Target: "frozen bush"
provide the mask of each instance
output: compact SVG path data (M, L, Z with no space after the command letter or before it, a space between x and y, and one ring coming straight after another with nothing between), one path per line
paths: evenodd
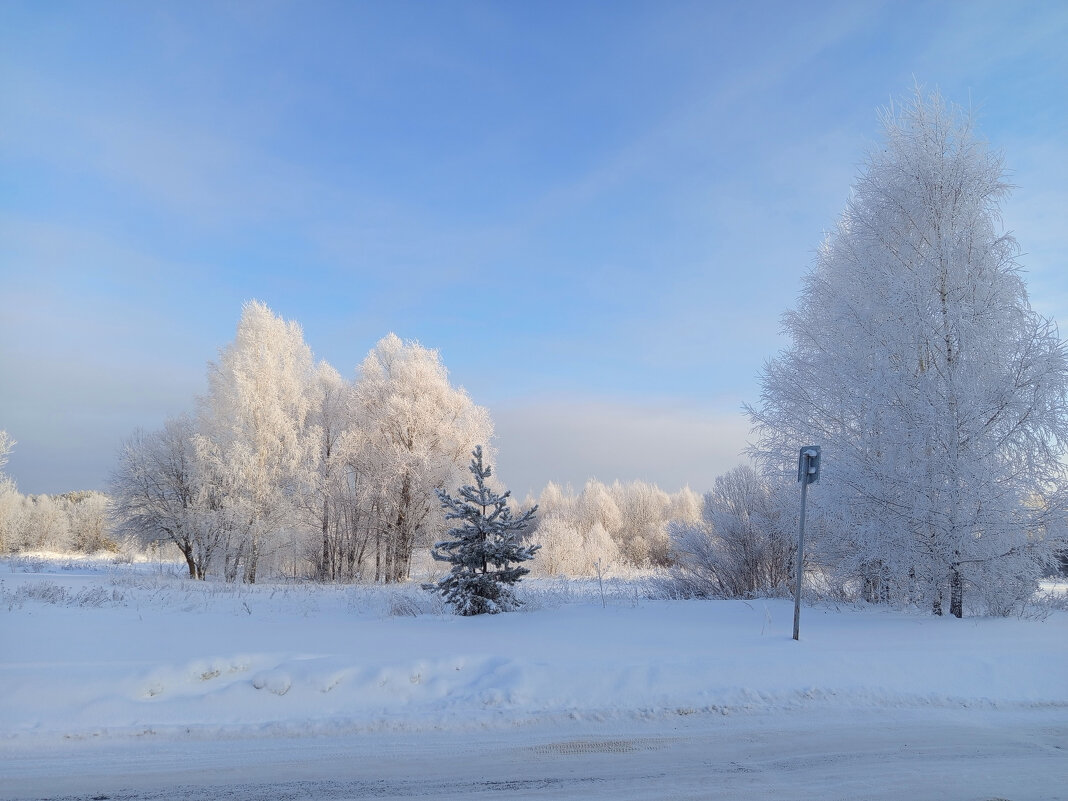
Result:
M784 499L751 467L742 465L717 478L714 489L705 496L701 522L695 524L673 523L669 526L673 563L669 573L676 594L682 597L745 597L786 594L793 576L796 547L792 534L793 516L784 513Z
M123 593L117 589L110 589L100 586L83 588L71 598L71 605L82 607L89 607L94 608L123 605L125 598Z
M15 601L21 604L26 601L33 601L56 605L65 604L69 597L67 591L61 586L51 581L37 581L21 585L15 592Z

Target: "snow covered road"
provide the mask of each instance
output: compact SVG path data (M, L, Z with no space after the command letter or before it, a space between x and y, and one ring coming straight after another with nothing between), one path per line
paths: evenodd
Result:
M831 712L814 709L772 714L698 714L623 723L566 723L469 732L374 733L323 738L264 738L215 741L80 741L47 747L7 749L3 764L2 799L44 798L215 801L404 798L619 799L849 799L909 799L1042 801L1068 798L1068 719L1063 709L997 710L989 709Z

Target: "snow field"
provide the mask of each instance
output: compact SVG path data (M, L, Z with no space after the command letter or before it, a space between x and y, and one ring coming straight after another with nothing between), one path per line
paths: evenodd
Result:
M521 723L642 719L813 708L1041 708L1068 711L1068 613L1054 612L1044 620L935 618L879 609L820 606L803 609L801 643L790 640L792 606L789 601L646 601L624 583L613 584L605 609L593 584L523 582L529 608L513 614L464 618L442 613L434 598L415 587L385 588L290 585L231 587L128 569L74 567L64 571L1 574L0 745L88 738L214 738L442 729L468 730Z

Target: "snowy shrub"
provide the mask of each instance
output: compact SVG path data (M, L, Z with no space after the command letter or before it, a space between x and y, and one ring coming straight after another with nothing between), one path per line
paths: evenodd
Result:
M398 591L389 593L387 615L391 617L416 617L424 615L439 615L446 611L444 600L438 595L430 595L424 592L416 592L414 587L405 587Z
M34 556L16 556L9 559L9 567L11 572L32 573L39 573L44 571L48 565L44 559Z
M392 617L416 617L422 612L413 598L403 596L391 598L388 614Z
M669 527L673 563L668 575L677 597L746 597L787 594L794 572L796 549L792 531L792 518L784 511L785 499L750 466L739 466L716 480L714 489L705 496L701 523L694 524L672 523Z
M72 595L67 589L52 581L36 581L24 584L11 593L5 593L5 600L11 605L20 607L27 602L33 602L45 604L94 608L123 605L125 601L125 594L119 590L98 585L83 588Z
M1054 611L1068 612L1068 583L1044 582L1035 596L1023 611L1022 616L1032 616L1044 619L1050 613Z
M977 613L998 617L1021 616L1034 601L1039 590L1039 581L1032 571L1026 569L1018 571L1005 571L1004 565L982 564L970 572L968 584L974 602L969 606Z
M70 600L70 605L82 607L98 608L108 606L120 606L124 604L125 597L122 592L114 588L110 589L100 586L92 586L78 591Z
M149 554L141 546L137 539L128 535L117 539L117 548L114 554L111 558L111 563L115 565L131 565L138 561L148 558Z
M546 608L554 608L577 601L586 600L584 590L588 585L586 581L582 579L577 580L561 576L557 576L550 579L541 579L524 582L521 592L524 607L527 611Z
M51 581L34 581L20 586L15 592L15 598L17 602L33 601L55 605L64 604L68 601L68 594L65 588Z

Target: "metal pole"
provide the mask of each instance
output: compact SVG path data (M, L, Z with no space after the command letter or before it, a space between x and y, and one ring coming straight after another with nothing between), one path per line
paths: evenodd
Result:
M803 476L801 490L801 500L798 547L796 563L796 579L794 599L793 638L796 642L799 638L800 602L801 595L803 570L804 539L807 487L809 483L807 473L809 459L806 455L803 459Z

